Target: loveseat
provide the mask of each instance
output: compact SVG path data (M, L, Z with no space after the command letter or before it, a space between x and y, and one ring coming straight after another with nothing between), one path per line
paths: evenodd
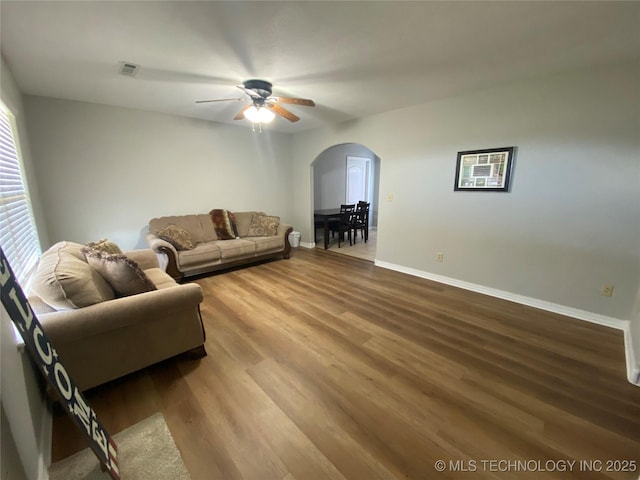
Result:
M196 214L153 218L149 223L149 233L145 236L149 246L157 253L166 255L167 259L166 272L179 282L184 277L207 273L278 257L289 258L291 247L289 241L289 234L293 229L291 225L280 222L279 217L255 211L233 212L215 209L206 214Z
M62 362L82 391L91 388L184 352L190 352L199 356L205 355L204 347L205 335L199 308L204 296L198 284L178 284L159 267L156 253L151 250L139 250L110 255L103 251L91 249L73 242L58 242L43 254L31 284L29 300L47 336L56 349Z

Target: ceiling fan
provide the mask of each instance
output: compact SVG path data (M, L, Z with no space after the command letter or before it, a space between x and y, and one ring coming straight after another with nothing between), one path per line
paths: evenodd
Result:
M313 100L298 98L272 96L272 84L268 81L256 79L249 79L236 87L248 94L249 98L232 98L196 101L196 103L204 103L228 101L236 101L251 102L239 111L233 120L239 120L246 118L254 123L267 123L273 119L277 114L292 122L297 122L300 118L279 104L289 104L312 107L316 105Z

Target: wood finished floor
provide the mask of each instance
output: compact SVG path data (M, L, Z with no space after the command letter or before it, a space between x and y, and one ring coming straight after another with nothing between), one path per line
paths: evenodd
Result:
M298 248L290 260L280 260L199 279L206 296L202 311L207 333L207 357L197 360L180 356L88 392L86 397L112 435L158 411L162 412L193 479L313 480L318 479L571 479L638 478L638 472L605 472L607 460L640 461L640 389L626 382L622 332L379 268L369 262L321 250ZM63 413L54 414L53 461L86 447L73 425ZM516 471L512 467L485 462L519 460L536 461L549 471L548 461L601 460L601 471L589 472L575 464L570 472L541 471L529 461L530 472ZM450 461L468 469L475 463L475 472L452 472ZM447 462L443 473L435 470L437 459Z
M341 242L340 249L338 246L337 237L331 238L328 250L334 252L359 258L375 262L377 249L377 229L370 229L368 240L365 244L359 232L357 238L353 245L349 245L349 241ZM323 235L320 229L316 234L316 248L320 249L324 249Z

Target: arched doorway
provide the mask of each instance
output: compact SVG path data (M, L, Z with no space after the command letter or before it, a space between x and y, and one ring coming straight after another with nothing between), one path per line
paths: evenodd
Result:
M354 203L358 200L364 200L370 203L369 241L365 243L360 237L352 247L348 242L344 243L338 248L337 239L331 238L329 245L329 250L371 261L375 261L377 237L380 167L380 158L366 146L355 143L345 143L327 148L317 156L311 165L311 177L312 181L311 196L312 210L319 210L337 208L344 203ZM314 230L316 247L324 249L323 233L321 229Z

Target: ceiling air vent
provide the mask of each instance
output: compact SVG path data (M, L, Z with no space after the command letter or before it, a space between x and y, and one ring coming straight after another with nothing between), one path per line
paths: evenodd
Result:
M120 74L125 76L134 77L138 71L140 67L141 66L128 62L120 62Z

